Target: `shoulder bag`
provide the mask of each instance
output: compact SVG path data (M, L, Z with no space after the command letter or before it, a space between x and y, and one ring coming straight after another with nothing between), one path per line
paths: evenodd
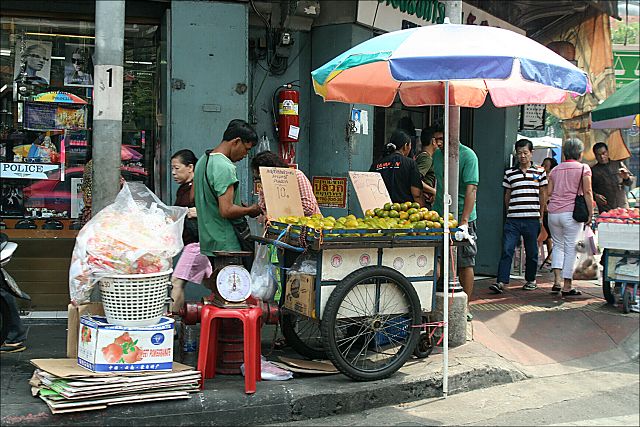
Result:
M251 233L248 222L245 216L234 220L230 220L242 251L250 252L254 252L254 242L249 240ZM206 152L207 157L205 167L204 175L208 185L219 207L219 201L216 195L213 187L212 187L208 178L208 163L210 155L209 151Z
M584 165L580 173L579 184L576 192L575 203L572 216L575 221L580 223L584 223L588 222L589 218L589 213L585 198L583 194L579 194L582 188L582 182L584 170Z

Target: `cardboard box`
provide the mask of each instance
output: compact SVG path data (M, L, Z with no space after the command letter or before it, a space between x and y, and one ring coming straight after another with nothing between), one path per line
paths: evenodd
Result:
M315 308L315 276L304 274L289 274L287 280L284 307L295 312L305 316L314 318L316 317Z
M76 359L77 357L78 341L78 334L80 327L80 318L85 315L93 315L104 316L103 304L100 302L94 302L92 303L82 304L78 306L71 304L68 305L68 316L67 339L67 358Z
M173 337L174 319L163 316L157 325L145 327L128 327L109 324L105 317L95 316L83 316L80 320L77 363L81 366L93 372L148 371L154 371L171 370L173 362Z

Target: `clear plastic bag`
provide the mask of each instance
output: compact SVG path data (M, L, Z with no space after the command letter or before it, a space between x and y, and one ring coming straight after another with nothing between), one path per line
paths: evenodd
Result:
M88 302L95 283L102 277L117 274L135 274L156 273L169 270L172 265L172 258L183 249L182 231L187 208L165 205L154 193L140 182L125 183L112 204L104 208L87 223L78 234L72 256L69 274L69 284L71 301L77 305Z
M589 280L598 279L599 275L598 260L596 259L597 249L593 233L590 227L587 226L580 232L579 237L575 245L576 249L576 260L574 267L573 280Z
M268 245L258 245L251 270L251 295L255 298L265 301L272 300L275 294L277 287L275 279L275 268L271 262L271 258Z
M317 258L315 253L311 252L306 252L299 256L291 267L289 273L290 274L301 274L316 275L317 271Z
M269 138L265 135L263 135L260 139L257 147L255 151L257 153L270 150L270 143Z
M284 381L293 378L293 373L290 371L281 368L275 365L270 362L263 356L261 356L261 379L267 381ZM242 375L244 375L244 362L240 367Z

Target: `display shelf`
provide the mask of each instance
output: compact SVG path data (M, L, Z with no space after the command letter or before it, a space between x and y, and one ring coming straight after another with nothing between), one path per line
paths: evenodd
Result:
M60 230L51 230L42 228L46 220L51 218L39 219L33 219L38 228L34 229L15 229L15 224L23 218L4 218L3 221L6 225L7 228L0 230L4 233L11 239L55 239L59 238L64 239L75 239L79 231L80 230L70 230L69 225L76 220L55 218L63 224L64 229Z

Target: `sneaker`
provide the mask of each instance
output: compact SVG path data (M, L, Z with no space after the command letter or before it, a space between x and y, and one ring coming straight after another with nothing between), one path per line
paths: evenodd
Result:
M14 353L21 352L25 350L26 350L26 346L21 343L22 342L16 343L7 343L5 342L0 348L0 353Z
M522 289L525 290L533 290L537 289L537 284L534 282L526 282Z
M496 294L502 294L504 290L504 283L500 282L497 282L489 286L489 290L490 290Z

